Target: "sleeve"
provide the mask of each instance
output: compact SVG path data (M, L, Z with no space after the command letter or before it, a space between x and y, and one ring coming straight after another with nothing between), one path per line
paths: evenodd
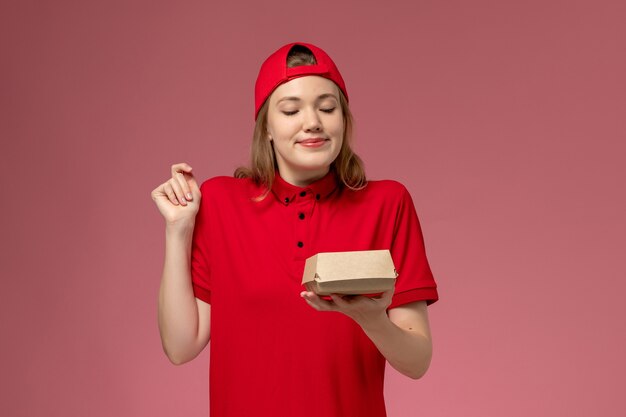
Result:
M427 300L428 306L438 300L437 286L431 271L426 255L424 241L420 225L413 201L407 189L403 185L400 200L397 208L392 245L390 250L398 276L396 281L395 290L389 309L415 301Z
M206 188L206 183L201 186L201 192L202 196L198 213L196 215L192 240L191 257L191 274L193 290L195 297L205 302L210 304L211 294L211 287L209 253L210 234L209 227L209 201L208 197L209 193L205 192Z

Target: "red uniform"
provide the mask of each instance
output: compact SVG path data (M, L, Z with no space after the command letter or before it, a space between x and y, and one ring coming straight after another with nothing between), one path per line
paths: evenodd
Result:
M252 200L264 191L247 179L217 176L201 184L202 198L195 225L192 247L192 277L195 296L211 305L210 376L210 417L382 417L386 415L383 394L385 359L356 323L341 313L316 311L299 296L305 259L319 252L390 249L398 274L393 300L390 309L409 302L426 299L429 305L438 299L437 289L426 258L420 226L410 194L402 184L392 180L370 181L364 190L353 191L338 184L336 176L332 170L325 177L306 187L293 186L282 179L277 172L273 190L260 202Z

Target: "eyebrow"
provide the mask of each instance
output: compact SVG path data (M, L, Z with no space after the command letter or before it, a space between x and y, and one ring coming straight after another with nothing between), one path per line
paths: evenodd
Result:
M326 93L321 95L316 98L316 102L327 98L333 98L338 101L338 98L333 94L330 93ZM277 104L281 102L286 100L293 101L300 101L302 100L298 97L292 96L287 96L289 97L284 97L280 99L277 103Z

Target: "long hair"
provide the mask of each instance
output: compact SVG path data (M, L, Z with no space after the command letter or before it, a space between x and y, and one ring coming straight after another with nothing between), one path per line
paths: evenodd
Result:
M259 110L253 134L250 167L240 167L235 170L234 177L239 178L250 178L258 185L263 185L267 190L257 199L262 200L271 190L274 180L275 172L278 168L272 142L268 140L266 135L267 127L268 99ZM342 144L339 154L331 164L330 169L334 170L342 184L353 190L363 189L367 184L363 163L359 156L352 150L351 145L354 121L348 105L348 100L339 88L339 100L343 115L344 123L344 135ZM309 49L303 46L297 45L289 52L286 66L290 68L298 66L316 64L315 57Z

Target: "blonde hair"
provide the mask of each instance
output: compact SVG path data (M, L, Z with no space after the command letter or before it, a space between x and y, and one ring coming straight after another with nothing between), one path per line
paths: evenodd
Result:
M250 167L240 167L235 170L234 177L239 178L250 178L258 185L263 185L267 190L256 199L261 200L271 191L274 180L275 172L278 168L272 142L268 140L266 135L267 129L268 98L259 110L253 134ZM342 91L338 87L340 105L342 109L344 124L344 135L342 144L339 154L331 164L330 170L334 170L342 184L353 190L363 189L367 184L363 163L359 156L352 150L351 145L354 121L348 105L348 101ZM290 52L287 59L288 68L299 66L316 64L315 58L310 50L304 46L296 45Z

